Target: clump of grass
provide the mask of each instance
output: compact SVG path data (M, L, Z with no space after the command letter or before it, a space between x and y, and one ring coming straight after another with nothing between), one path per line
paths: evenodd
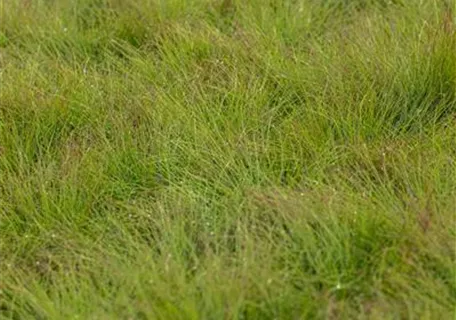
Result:
M453 3L433 1L205 1L15 1L1 3L0 46L0 319L326 319L451 318L456 302L455 261L456 159L456 33Z

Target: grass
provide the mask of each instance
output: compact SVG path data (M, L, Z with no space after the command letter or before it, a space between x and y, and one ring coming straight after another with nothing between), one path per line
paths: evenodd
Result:
M456 7L455 1L383 0L324 1L222 0L79 0L1 0L0 12L0 319L453 319L456 305Z

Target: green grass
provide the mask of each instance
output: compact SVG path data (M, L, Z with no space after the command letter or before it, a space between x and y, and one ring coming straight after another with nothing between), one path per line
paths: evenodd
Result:
M419 0L298 0L294 1L254 0L78 0L0 0L0 319L454 319L456 302L456 7L455 1Z

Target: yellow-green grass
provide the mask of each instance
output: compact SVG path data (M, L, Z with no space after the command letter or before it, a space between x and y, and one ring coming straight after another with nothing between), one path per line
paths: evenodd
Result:
M456 8L455 1L419 0L288 0L186 0L0 0L0 319L453 319L456 301Z

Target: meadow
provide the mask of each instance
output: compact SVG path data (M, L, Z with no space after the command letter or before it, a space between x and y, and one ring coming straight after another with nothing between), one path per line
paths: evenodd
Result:
M450 0L55 0L0 0L0 319L126 319L246 319L454 319L456 303L456 2Z

